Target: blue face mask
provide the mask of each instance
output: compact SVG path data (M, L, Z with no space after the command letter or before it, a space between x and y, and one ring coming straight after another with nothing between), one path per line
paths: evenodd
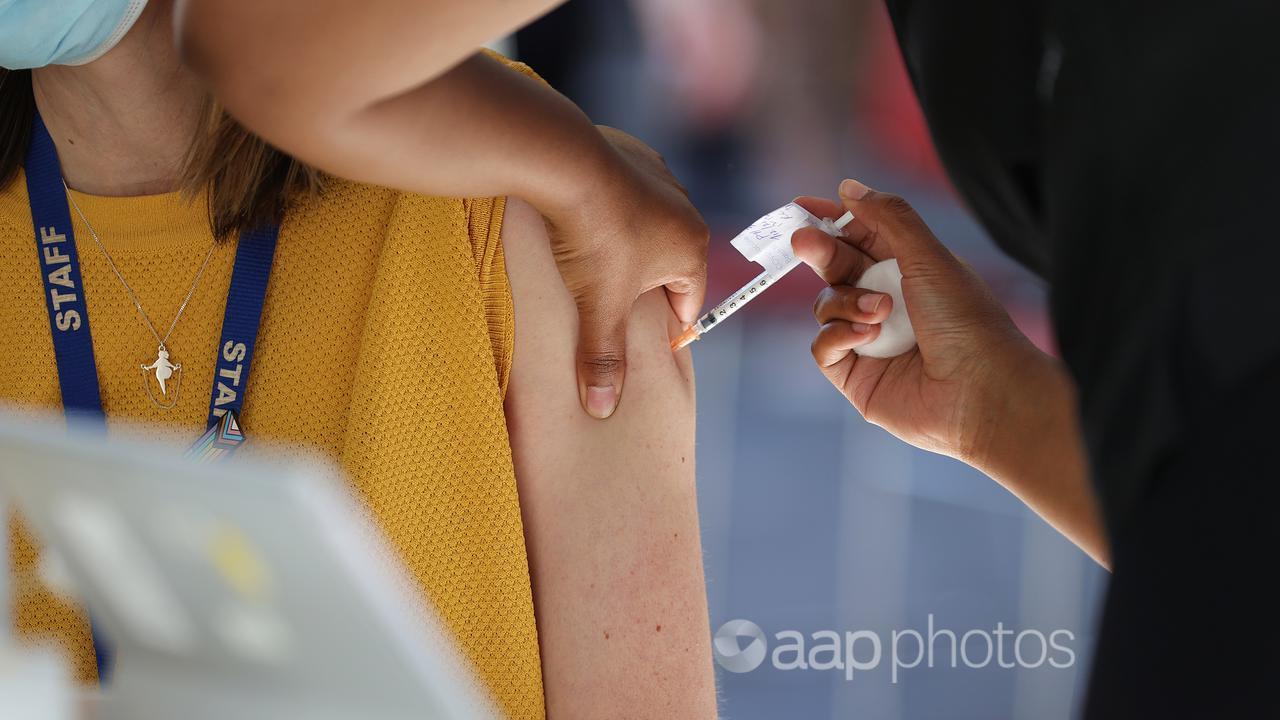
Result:
M0 0L0 67L16 70L41 67L54 64L77 65L88 63L106 53L124 37L146 5L147 0Z

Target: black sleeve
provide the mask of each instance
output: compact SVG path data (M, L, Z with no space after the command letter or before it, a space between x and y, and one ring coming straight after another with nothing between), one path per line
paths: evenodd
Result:
M1045 223L1052 246L1052 312L1065 358L1079 382L1086 440L1113 541L1115 571L1096 660L1088 717L1280 717L1280 626L1275 617L1274 579L1280 542L1280 465L1273 456L1280 437L1280 234L1275 227L1280 192L1280 4L1256 2L1101 2L1055 3L1049 40L1062 56L1047 99L1044 154Z

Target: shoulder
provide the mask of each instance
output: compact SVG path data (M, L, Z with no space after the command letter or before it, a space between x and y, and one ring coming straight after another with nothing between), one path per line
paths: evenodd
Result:
M292 233L320 238L340 238L362 233L380 236L384 239L399 236L422 240L422 251L439 250L449 246L464 249L477 258L491 255L500 235L504 204L503 198L464 198L423 195L336 178L327 178L322 191L312 197L300 197L292 204L285 221L285 228Z
M538 73L525 63L513 60L501 54L491 50L483 49L481 53L507 67L514 71L535 79L541 82L545 82Z
M432 315L435 322L457 322L476 327L488 340L500 386L505 391L514 345L514 318L501 241L506 202L504 198L465 198L428 196L332 178L317 197L302 199L292 208L282 230L282 248L277 252L326 273L340 268L344 276L367 276L372 300L385 313L402 313L408 296L433 298Z

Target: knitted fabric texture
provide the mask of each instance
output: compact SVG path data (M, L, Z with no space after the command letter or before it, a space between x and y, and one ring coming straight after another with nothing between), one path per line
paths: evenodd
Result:
M255 443L286 453L320 453L339 461L410 572L508 716L543 718L543 690L529 574L503 402L513 343L513 313L499 238L504 204L501 200L428 198L335 180L319 198L299 202L283 223L242 417L250 454ZM146 422L153 436L192 443L204 428L224 307L236 242L220 244L167 346L184 371L179 404L167 412L154 407L145 392L137 366L154 358L156 344L82 222L72 214L108 428L120 433L125 421ZM212 241L202 196L189 203L177 195L109 199L72 193L161 332L169 324ZM58 409L60 393L26 191L22 177L0 191L0 400L18 409ZM20 633L61 644L84 682L97 675L83 610L53 595L37 581L38 549L17 521L12 528L16 612Z

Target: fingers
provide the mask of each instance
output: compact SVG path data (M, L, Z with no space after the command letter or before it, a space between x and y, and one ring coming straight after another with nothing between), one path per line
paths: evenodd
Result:
M842 284L854 280L875 262L874 260L845 241L831 236L816 228L802 228L794 233L792 239L792 247L797 257L811 267L819 277L829 284Z
M870 342L879 336L880 326L841 320L833 320L822 325L811 346L811 352L818 366L825 370L835 367L849 356L853 349Z
M799 196L792 201L819 218L825 218L836 219L845 213L845 209L840 203L824 198L813 196Z
M956 260L940 242L908 202L898 196L874 190L855 180L843 180L839 190L843 204L868 228L875 239L886 243L891 256L897 258L905 276L926 270L940 262L951 264Z
M699 264L696 270L692 272L688 278L669 282L665 286L669 303L676 316L683 325L688 325L696 320L705 301L706 283L706 258L705 249L699 259Z
M812 268L822 279L830 284L844 284L855 280L875 262L893 257L893 253L888 243L855 217L844 228L844 237L834 238L815 228L803 228L793 235L792 246L797 256ZM833 218L843 215L845 208L833 201L811 196L802 196L795 199L796 203L818 217Z
M854 362L852 350L876 339L880 333L880 323L887 319L892 308L892 298L885 294L846 285L823 288L815 303L814 314L821 326L811 346L811 351L816 362L825 375L843 392L846 381Z
M604 419L612 415L620 399L626 367L626 329L631 307L629 303L625 307L609 309L579 307L580 328L578 341L577 362L580 396L584 409L595 418Z
M826 324L836 319L865 324L878 324L887 320L892 309L893 301L889 295L866 289L843 285L839 285L825 288L820 292L814 305L814 314L819 324Z
M669 252L665 258L670 272L664 284L670 305L677 318L686 325L696 320L705 300L707 269L707 260L710 238L709 228L699 214L686 202L682 202L689 212L681 218L682 222L672 230L665 232L666 236L680 240L674 252ZM652 289L655 285L641 287L641 292ZM670 181L676 185L673 177Z
M855 216L843 229L843 239L848 243L877 262L894 257L892 249L886 241L873 232ZM836 219L845 214L846 207L834 201L811 196L800 196L793 201L820 218Z
M696 321L699 311L703 304L703 293L694 294L689 292L680 292L673 289L673 285L669 284L665 289L670 306L682 326L686 326Z

